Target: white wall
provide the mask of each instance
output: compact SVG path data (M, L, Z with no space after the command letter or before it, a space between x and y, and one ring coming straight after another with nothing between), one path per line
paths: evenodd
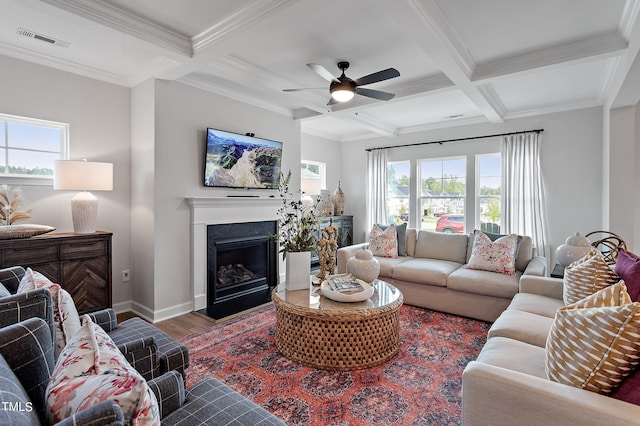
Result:
M337 187L339 181L341 181L341 187L344 191L341 172L342 167L341 143L336 141L316 136L302 133L301 138L301 159L303 160L323 162L326 163L326 188L332 195ZM345 214L350 214L348 199L345 208Z
M354 239L358 242L364 241L369 226L366 222L365 178L366 174L366 147L387 146L469 137L499 133L544 128L542 135L541 162L546 193L549 240L551 254L569 236L578 231L584 234L601 228L602 220L602 108L586 109L519 119L514 119L498 124L484 124L442 129L421 133L402 135L395 138L379 138L342 144L342 158L350 158L348 164L343 162L342 173L344 177L343 189L354 214ZM413 158L453 155L487 142L469 141L402 149ZM389 156L401 155L391 150Z
M110 192L95 192L99 201L98 228L113 233L113 304L130 300L132 284L121 283L121 270L130 269L130 171L131 167L130 146L130 116L129 89L0 55L0 112L15 115L68 123L70 127L70 155L72 159L112 162L114 166L114 190ZM73 232L69 202L75 193L68 191L53 191L52 184L43 186L19 185L24 191L27 201L24 207L32 209L32 216L29 222L54 226L58 232ZM0 184L7 183L0 177Z
M154 135L152 185L154 194L153 209L153 236L145 236L143 241L134 240L133 260L135 265L140 265L145 269L142 280L135 283L145 287L144 294L153 293L153 303L144 301L146 311L142 313L156 320L190 311L192 302L190 236L190 210L184 197L220 197L247 193L247 190L214 188L204 188L203 176L206 127L212 127L239 133L253 132L256 136L283 142L283 171L291 169L293 173L294 190L298 190L300 178L300 124L288 117L175 82L156 80L154 84ZM138 156L152 156L145 149L138 152L136 139L132 148L134 155L134 164L138 163ZM132 173L133 181L149 179L147 173L134 169ZM272 190L251 190L251 194L265 196L277 193ZM138 219L134 216L134 229L139 219L144 221L144 216ZM149 208L147 200L142 208ZM147 134L139 137L149 140Z

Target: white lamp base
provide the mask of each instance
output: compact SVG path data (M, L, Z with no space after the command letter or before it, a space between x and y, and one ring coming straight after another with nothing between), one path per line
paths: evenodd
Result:
M72 198L71 203L72 217L74 232L78 234L85 234L96 233L98 201L96 197L89 192L83 191L85 192L80 192Z

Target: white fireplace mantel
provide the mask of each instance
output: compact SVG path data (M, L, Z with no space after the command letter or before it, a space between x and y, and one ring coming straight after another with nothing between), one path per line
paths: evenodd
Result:
M192 275L193 305L194 310L206 309L207 303L207 226L214 224L243 223L270 220L276 220L277 209L282 206L282 199L278 197L189 197L185 199L190 207L191 211Z

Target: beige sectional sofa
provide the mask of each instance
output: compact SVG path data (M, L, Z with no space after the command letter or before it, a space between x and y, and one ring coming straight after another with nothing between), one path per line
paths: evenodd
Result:
M633 425L640 424L640 406L621 401L608 396L569 386L548 380L545 368L546 353L545 343L552 326L556 310L564 305L562 296L563 282L558 279L524 275L520 281L520 291L513 299L507 310L502 313L489 330L487 342L476 360L469 363L463 372L463 424L467 426L534 425L550 426L571 424L600 426Z
M546 259L534 256L530 237L522 237L516 261L517 272L514 276L479 270L468 269L464 267L471 256L474 234L448 234L424 231L408 228L406 232L406 256L400 256L396 259L376 257L380 264L379 278L393 284L401 290L407 304L492 322L504 311L518 291L519 282L521 275L531 275L544 276L546 271ZM367 242L338 249L337 255L338 273L345 273L347 261L356 254L357 250L367 246Z

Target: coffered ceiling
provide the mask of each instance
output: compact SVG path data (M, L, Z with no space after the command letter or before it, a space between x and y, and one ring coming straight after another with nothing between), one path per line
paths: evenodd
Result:
M148 78L174 80L300 119L304 132L342 141L393 135L472 123L495 123L517 117L623 102L637 102L635 96L621 96L625 82L631 79L640 42L639 0L174 0L0 0L0 53L132 88ZM328 106L328 82L310 70L306 63L319 63L336 76L340 74L336 63L344 59L352 64L346 74L353 79L394 66L402 76L366 87L396 93L395 98L386 102L358 96L346 103ZM322 87L318 90L283 92L283 88Z

